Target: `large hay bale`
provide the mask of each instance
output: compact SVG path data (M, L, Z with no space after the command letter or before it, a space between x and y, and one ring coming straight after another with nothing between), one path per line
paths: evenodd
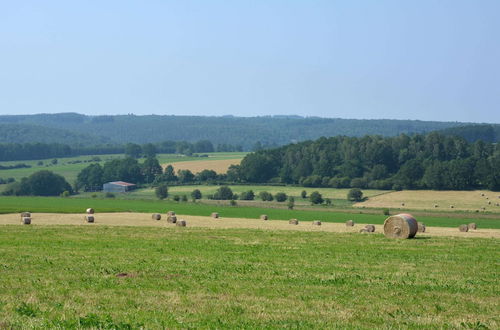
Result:
M473 230L477 230L477 224L475 223L470 223L469 225L468 223L468 228Z
M88 216L85 216L85 221L88 223L94 223L95 219L94 220L94 216L90 215L86 215Z
M453 210L454 206L455 205L450 205L450 209L451 207Z
M417 221L418 228L417 232L422 232L422 233L426 231L426 227L424 223L420 222Z
M355 225L354 221L353 220L349 220L347 221L346 222L346 226L351 227Z
M211 217L216 219L219 218L219 214L217 212L213 212L211 215Z
M491 201L488 201L488 205L491 205L492 204Z
M174 214L173 216L168 216L167 219L167 223L175 223L177 222L177 218Z
M405 206L405 205L404 201L402 204L401 202L401 206Z
M152 219L155 220L161 220L161 214L157 213L153 214L152 215Z
M168 211L167 214L167 216L174 216L177 214L173 211Z
M22 212L21 214L21 218L27 217L29 218L31 217L31 213L29 212Z
M296 219L290 219L289 222L289 224L296 225L298 225L299 221Z
M375 226L371 224L369 224L365 226L365 228L367 231L368 232L375 232Z
M312 224L317 226L321 226L322 225L321 221L317 220L314 220Z
M94 214L95 212L96 211L92 208L87 208L86 211L87 214Z
M385 221L384 224L384 235L389 238L403 238L401 239L413 238L416 234L418 230L418 224L416 220L412 215L408 214L399 214L388 217Z
M187 224L185 220L181 219L178 219L180 220L176 221L176 226L186 227Z
M264 214L260 216L260 219L263 220L268 220L268 216Z
M467 224L463 224L459 226L459 231L462 232L468 232L469 229Z
M438 208L440 206L438 204L434 204L434 208Z
M26 225L30 225L31 223L31 218L29 217L23 217L22 219L22 223Z
M485 196L485 194L483 193L481 193L481 196Z

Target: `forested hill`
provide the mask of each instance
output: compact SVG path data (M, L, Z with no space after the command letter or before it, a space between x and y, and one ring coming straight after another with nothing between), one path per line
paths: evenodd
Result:
M54 142L43 137L47 135L61 135L61 140L70 143L79 139L68 138L67 132L86 135L89 145L93 140L114 143L142 143L165 141L189 141L210 140L214 145L223 144L240 145L246 150L251 150L258 141L264 146L277 146L299 141L315 139L324 136L361 136L375 134L385 136L396 136L402 133L409 134L427 132L465 125L464 123L450 122L437 122L406 120L358 120L350 119L304 118L296 116L252 117L247 118L243 117L162 116L156 115L139 116L131 115L105 116L89 116L73 113L0 116L0 142L19 142L19 137L5 129L6 125L16 125L17 130L24 125L33 125L58 129L45 133L30 134L25 131L23 142ZM29 126L33 131L35 126Z
M426 135L416 135L412 136L402 135L395 137L365 136L361 138L340 136L288 145L280 148L264 150L249 154L243 159L240 166L231 168L232 175L245 182L278 182L316 187L327 187L340 188L344 187L386 189L443 189L462 190L482 188L500 191L500 144L486 143L481 140L471 143L460 137L443 135L434 132Z
M473 142L478 140L482 140L486 142L500 142L500 125L488 124L481 125L472 125L448 128L439 132L445 135L452 136L460 136L470 142Z

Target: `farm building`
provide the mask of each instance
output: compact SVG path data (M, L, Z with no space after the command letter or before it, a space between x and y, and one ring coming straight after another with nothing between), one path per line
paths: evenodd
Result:
M103 191L106 192L127 192L136 188L136 185L134 184L121 181L117 181L113 182L103 183Z

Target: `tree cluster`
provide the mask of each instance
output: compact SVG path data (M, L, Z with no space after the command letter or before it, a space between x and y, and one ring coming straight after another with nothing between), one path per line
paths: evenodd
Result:
M440 189L461 190L481 188L495 190L500 190L500 145L481 141L470 143L460 137L431 133L426 135L416 135L412 136L402 135L396 137L366 136L361 138L341 136L288 145L277 149L265 150L249 154L244 158L239 166L233 166L227 175L237 182L298 184L309 187L396 189Z

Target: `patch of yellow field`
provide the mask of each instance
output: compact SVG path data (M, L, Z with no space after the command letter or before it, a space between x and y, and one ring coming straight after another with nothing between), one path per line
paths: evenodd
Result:
M364 202L354 204L355 207L370 207L395 209L399 208L410 209L421 209L452 210L483 211L496 212L500 212L500 199L500 192L484 191L444 191L422 190L407 190L403 191L393 192L372 197ZM434 207L435 203L438 207Z
M188 227L193 227L227 229L233 228L250 229L275 230L288 230L314 232L351 233L357 233L366 224L357 224L353 227L348 227L342 223L324 223L320 226L314 226L311 221L305 222L301 222L297 225L292 225L283 220L270 220L266 221L258 219L230 218L224 218L214 219L210 217L177 215L177 218L186 220ZM31 226L46 225L74 225L97 226L103 225L112 226L144 226L149 227L172 228L177 226L166 222L166 215L162 215L162 219L158 221L151 218L151 214L143 213L103 213L95 214L95 223L85 223L83 214L64 214L42 213L34 213L32 216L32 222ZM470 238L476 237L483 238L500 238L500 229L480 229L467 232L461 232L456 228L434 227L427 227L426 232L417 234L417 236L448 236ZM13 224L17 224L21 225L19 214L6 214L0 215L0 225ZM375 233L383 233L383 225L375 225L376 229Z
M176 173L179 170L189 170L195 174L200 172L206 169L215 171L219 174L223 174L226 173L230 165L239 165L242 159L223 159L221 160L212 160L194 161L176 162L168 164L163 165L164 169L167 165L172 165Z

